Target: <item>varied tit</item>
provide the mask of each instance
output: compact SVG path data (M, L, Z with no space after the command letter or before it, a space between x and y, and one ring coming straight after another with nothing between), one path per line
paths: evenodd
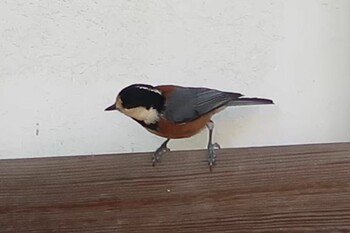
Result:
M183 138L190 137L200 132L206 126L209 131L209 139L207 148L208 152L208 163L211 169L215 162L216 157L215 150L220 148L219 144L212 142L212 136L214 124L210 117L229 106L270 104L273 104L273 100L261 98L245 98L241 93L225 92L213 89L205 88L184 87L172 85L153 86L144 84L133 84L120 91L114 104L105 109L105 111L117 110L130 117L139 123L145 128L152 133L168 139L154 152L152 159L153 166L158 162L160 162L162 154L169 151L167 144L170 139Z

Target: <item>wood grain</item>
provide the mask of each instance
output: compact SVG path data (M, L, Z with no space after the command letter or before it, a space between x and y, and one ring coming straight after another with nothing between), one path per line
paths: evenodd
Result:
M179 151L168 153L157 167L151 167L151 153L64 157L32 159L0 160L0 232L129 232L302 232L350 232L350 143L326 144L233 149L224 149L219 151L217 164L210 174L205 160L206 151Z

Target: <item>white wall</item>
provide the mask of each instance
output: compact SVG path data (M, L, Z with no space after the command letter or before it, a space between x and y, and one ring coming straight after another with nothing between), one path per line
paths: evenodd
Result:
M141 151L153 151L164 140L150 134L133 121L116 112L103 112L104 108L110 105L121 88L132 83L166 84L170 83L188 86L203 86L240 92L253 96L268 97L275 100L276 106L249 107L229 109L213 118L216 123L215 139L224 147L234 147L323 142L350 141L350 1L344 0L187 0L132 0L128 1L104 0L69 0L63 1L14 0L0 1L0 158L8 158ZM172 149L206 148L208 132L204 131L200 135L186 140L174 140L169 144Z

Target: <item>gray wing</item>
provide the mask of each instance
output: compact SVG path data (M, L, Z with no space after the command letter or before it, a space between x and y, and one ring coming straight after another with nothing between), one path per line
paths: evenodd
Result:
M217 90L204 88L193 88L177 87L177 89L171 93L167 100L165 104L165 109L163 113L166 118L171 121L177 123L181 123L188 122L194 120L202 115L225 105L234 100L238 99L243 94L237 93L222 92Z

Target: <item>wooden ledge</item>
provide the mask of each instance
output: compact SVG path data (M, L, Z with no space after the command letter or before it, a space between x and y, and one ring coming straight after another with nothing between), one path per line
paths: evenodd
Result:
M208 170L205 151L183 151L171 152L165 155L162 163L155 167L151 166L150 153L64 157L32 159L0 160L0 232L125 232L129 233L138 232L281 232L350 232L350 143L327 144L286 146L233 149L223 149L218 152L218 161L211 174Z

